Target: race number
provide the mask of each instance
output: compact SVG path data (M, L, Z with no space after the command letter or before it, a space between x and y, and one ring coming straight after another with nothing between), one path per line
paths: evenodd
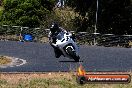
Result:
M66 41L70 40L69 39L68 35Z

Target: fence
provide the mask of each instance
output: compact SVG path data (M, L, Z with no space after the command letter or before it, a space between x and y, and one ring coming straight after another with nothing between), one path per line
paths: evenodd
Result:
M132 35L121 35L107 34L102 34L98 33L94 34L96 33L90 34L89 34L86 32L81 32L77 34L77 39L80 43L81 44L95 45L99 46L112 47L114 46L119 47L124 47L128 48L132 46Z
M104 46L109 47L114 46L118 47L116 46L123 47L131 47L132 45L132 35L120 35L108 34L104 34L96 33L90 34L87 32L79 32L74 35L76 35L76 39L79 44L95 45L100 46ZM15 26L3 25L1 26L0 27L0 40L9 41L7 40L16 41L22 41L22 35L25 34L29 33L33 35L34 37L34 42L39 42L43 43L44 42L48 42L48 38L47 37L49 30L50 29L40 28L31 28L25 27ZM73 32L75 31L70 31Z
M46 37L47 37L48 33L48 30L43 28L31 28L27 27L15 26L4 25L0 26L0 40L9 41L7 40L20 41L22 40L22 35L25 34L32 34L34 36L34 40L35 42L39 42L41 38Z

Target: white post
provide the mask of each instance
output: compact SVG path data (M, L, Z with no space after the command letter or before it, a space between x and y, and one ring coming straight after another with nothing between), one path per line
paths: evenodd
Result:
M62 6L64 9L65 1L63 0L62 4L63 2Z
M20 28L20 26L11 26L14 28ZM20 35L18 37L20 42Z
M95 29L94 32L96 36L97 29L97 25L98 17L98 0L97 1L97 7L96 14L96 18ZM95 36L94 37L94 45L98 44L96 42Z
M23 28L21 26L20 35L19 40L22 41L22 34Z
M96 18L95 29L95 34L97 30L97 26L98 16L98 0L97 1L97 7L96 14Z

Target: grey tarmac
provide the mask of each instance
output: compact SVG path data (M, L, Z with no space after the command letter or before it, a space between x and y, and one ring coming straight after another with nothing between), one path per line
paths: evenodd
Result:
M90 72L91 71L131 71L132 69L132 48L125 48L109 47L95 46L81 45L79 46L80 50L80 54L81 60L82 62L77 63L72 60L62 56L59 58L55 58L53 48L47 43L40 43L28 42L10 41L0 41L0 55L3 55L18 58L22 59L27 62L26 63L20 66L13 66L11 67L9 66L5 68L0 68L0 71L3 72L54 72L63 71L61 72L70 71L76 71L80 64L82 64L83 65L85 70Z

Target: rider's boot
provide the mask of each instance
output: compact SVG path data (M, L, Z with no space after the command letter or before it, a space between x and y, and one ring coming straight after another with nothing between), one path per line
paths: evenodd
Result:
M58 58L62 55L62 53L59 49L55 48L54 49L55 53L55 57Z

